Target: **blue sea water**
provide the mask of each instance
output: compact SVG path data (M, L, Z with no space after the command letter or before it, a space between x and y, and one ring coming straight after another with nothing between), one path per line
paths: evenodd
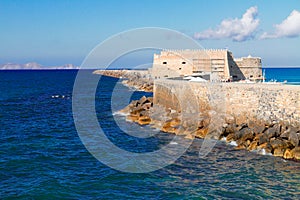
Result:
M270 80L281 82L287 81L288 84L299 85L300 85L300 68L265 68L264 70L266 78L266 81L272 81Z
M0 71L0 199L165 199L300 199L300 163L285 160L276 157L259 155L255 153L242 150L237 151L231 146L219 141L206 158L199 158L199 150L203 141L197 138L188 150L175 163L159 170L149 173L136 174L121 172L108 167L100 162L90 154L82 143L75 129L72 112L72 90L77 71L48 71ZM121 85L116 79L108 77L101 77L101 87L97 88L95 105L98 119L108 138L121 148L134 152L149 152L157 149L171 140L174 135L161 133L147 139L128 137L116 124L113 117L118 118L129 129L134 126L136 133L154 131L149 126L141 127L125 121L125 117L112 115L110 100L111 91L115 84L119 85L119 93L128 93L129 89ZM300 82L300 69L267 69L266 74L268 79L287 80L291 82ZM137 99L144 95L151 96L152 93L134 92L131 99Z

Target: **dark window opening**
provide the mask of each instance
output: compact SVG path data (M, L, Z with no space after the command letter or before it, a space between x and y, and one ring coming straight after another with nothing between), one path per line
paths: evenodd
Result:
M164 75L164 77L168 77L168 75Z
M182 68L179 68L180 71Z
M167 62L163 62L163 64L167 64Z
M182 64L186 64L186 62L182 62Z
M250 78L253 78L253 75L250 75Z

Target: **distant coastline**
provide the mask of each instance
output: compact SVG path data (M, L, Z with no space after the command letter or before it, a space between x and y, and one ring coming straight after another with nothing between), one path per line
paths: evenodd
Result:
M0 70L68 70L79 69L79 66L76 66L72 64L66 64L59 66L44 66L38 63L34 62L31 62L23 64L12 63L8 63L0 65Z

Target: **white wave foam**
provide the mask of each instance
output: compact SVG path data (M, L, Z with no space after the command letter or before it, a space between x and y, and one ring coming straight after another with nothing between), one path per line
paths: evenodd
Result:
M177 145L179 143L175 142L170 142L171 145Z
M273 155L271 153L267 153L265 149L262 149L258 151L259 154L264 155Z
M70 99L70 97L66 95L51 95L51 98L63 98L61 99L67 98L65 99Z
M225 138L224 136L221 140L221 141L225 141L226 143L227 139L226 136Z
M119 111L117 111L113 113L113 116L117 115L121 116L125 116L125 117L129 115L128 113L124 113Z
M236 142L237 141L232 141L228 144L234 146L238 146Z

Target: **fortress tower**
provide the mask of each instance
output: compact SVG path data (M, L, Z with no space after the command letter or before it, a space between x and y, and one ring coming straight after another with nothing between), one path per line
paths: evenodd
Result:
M154 78L158 79L163 78L167 78L187 76L196 76L209 77L209 79L213 81L226 80L232 79L233 80L242 80L247 78L252 79L262 79L262 75L261 58L247 57L236 59L235 60L231 52L225 49L212 49L210 50L165 50L158 54L154 54L153 66L151 70L151 74Z

